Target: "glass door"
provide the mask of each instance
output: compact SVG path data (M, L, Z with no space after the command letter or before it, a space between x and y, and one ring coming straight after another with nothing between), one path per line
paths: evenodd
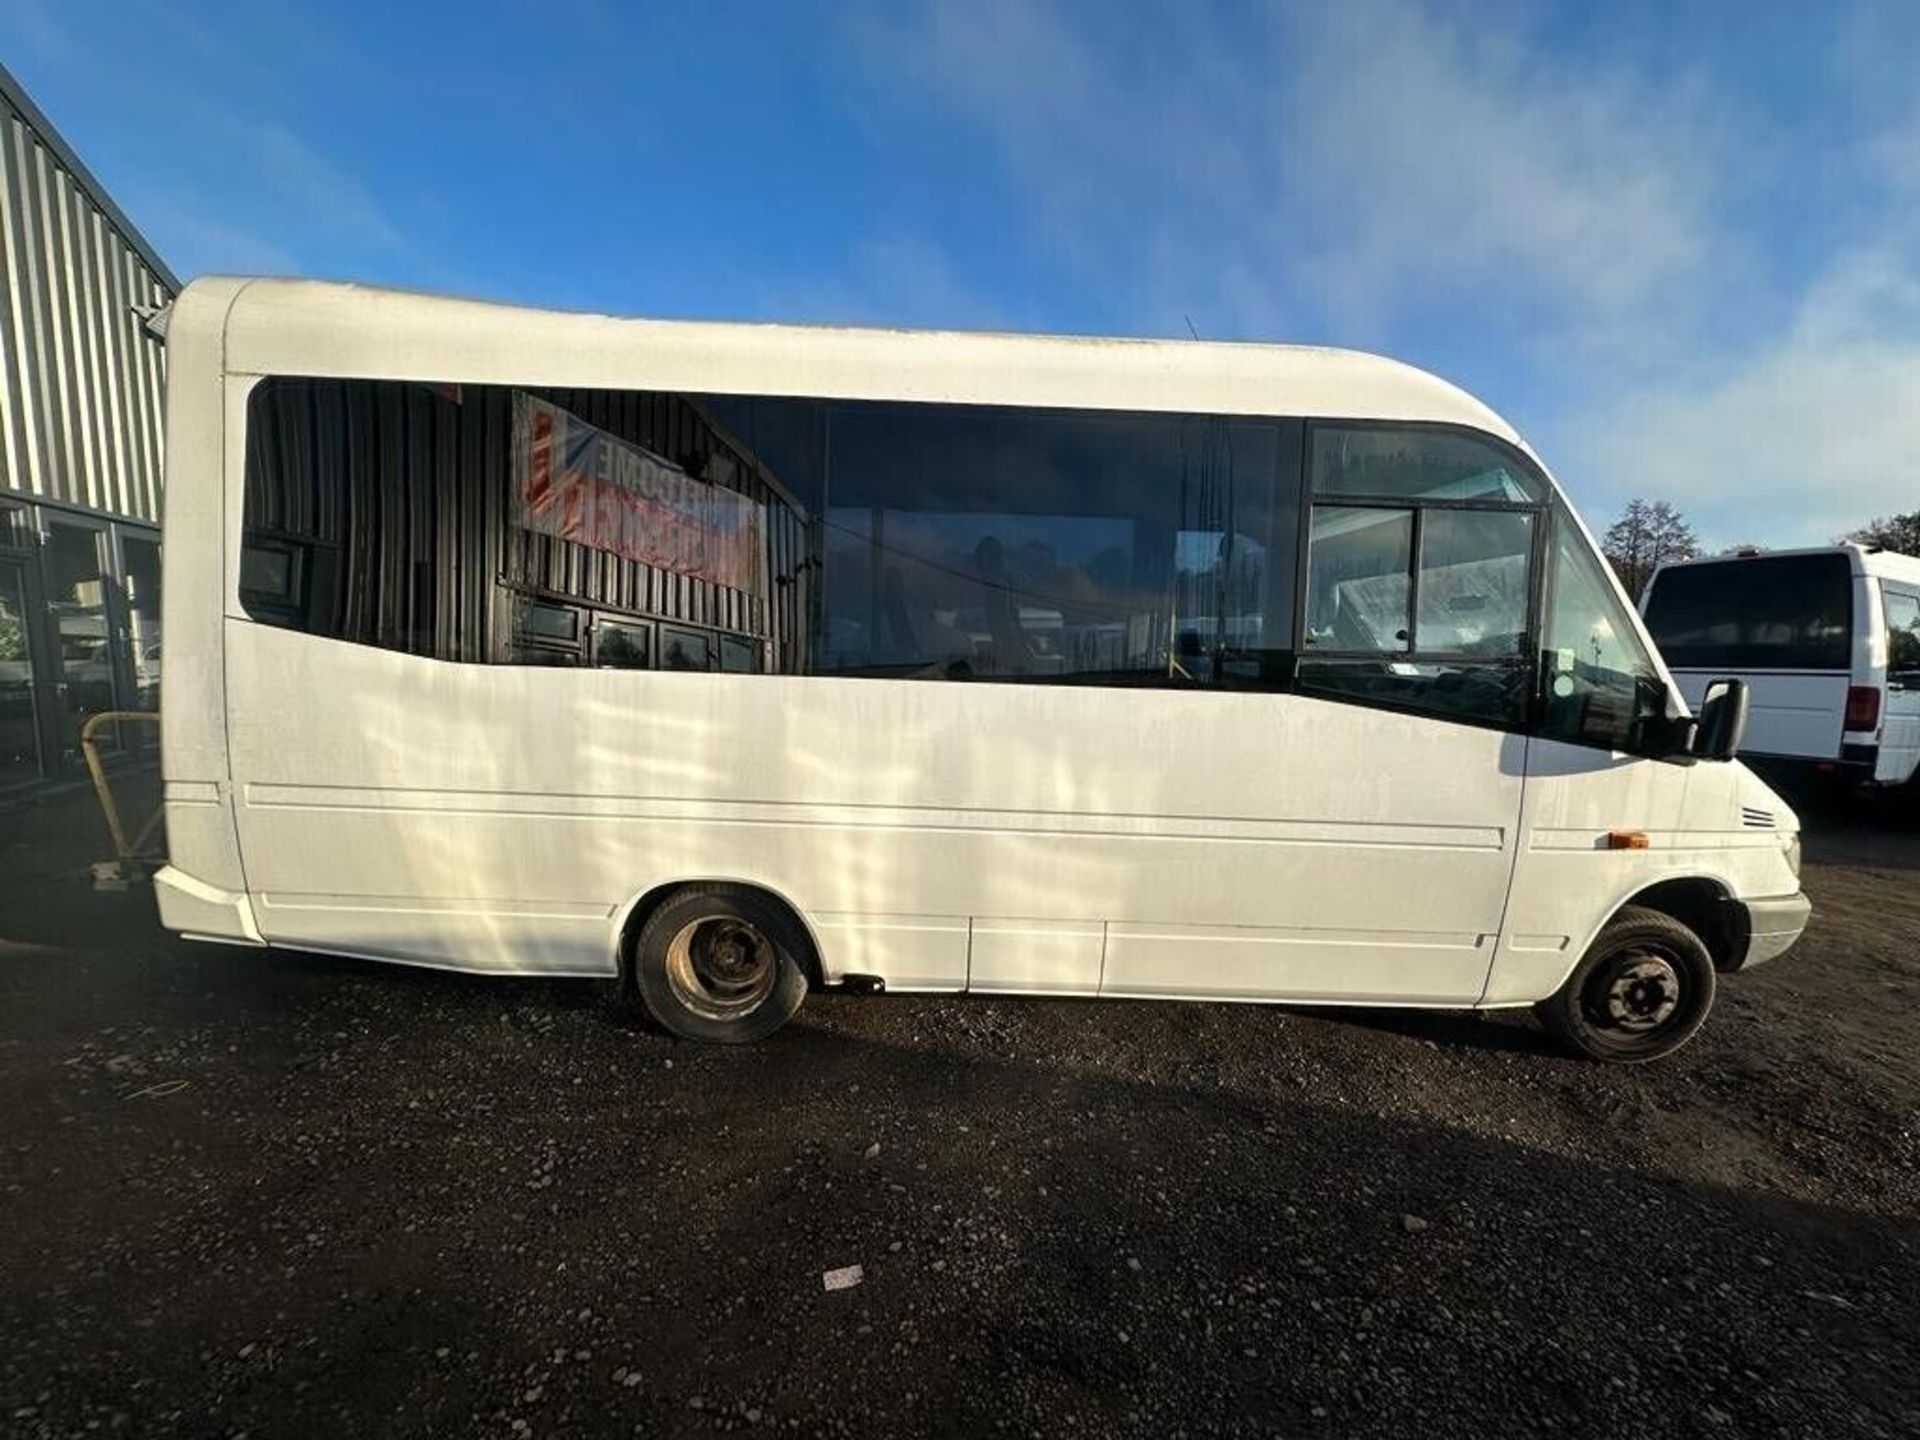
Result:
M39 778L41 773L40 750L31 644L26 570L20 563L0 561L0 789Z
M118 535L125 600L123 655L123 686L131 709L158 711L161 664L161 564L159 539L120 530Z
M114 657L107 602L106 533L102 526L64 518L49 518L43 559L46 593L57 649L54 659L56 688L55 736L64 760L78 760L80 727L91 714L115 708Z

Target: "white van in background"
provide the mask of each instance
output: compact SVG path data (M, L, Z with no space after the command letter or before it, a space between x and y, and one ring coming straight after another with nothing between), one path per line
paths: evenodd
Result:
M1732 675L1750 685L1751 712L1743 753L1751 759L1804 762L1823 772L1887 786L1911 782L1920 764L1920 559L1853 544L1811 549L1737 554L1662 566L1651 579L1640 604L1647 624L1687 702L1697 705L1708 681Z

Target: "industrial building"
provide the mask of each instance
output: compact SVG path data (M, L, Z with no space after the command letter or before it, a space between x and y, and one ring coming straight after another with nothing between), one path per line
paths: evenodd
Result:
M164 348L142 321L172 299L180 284L9 72L0 66L0 791L71 773L77 762L79 728L88 715L103 709L157 709L161 659L160 562Z

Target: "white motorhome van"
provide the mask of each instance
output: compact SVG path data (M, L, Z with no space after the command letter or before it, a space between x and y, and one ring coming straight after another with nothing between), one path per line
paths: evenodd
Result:
M706 1040L747 1041L776 1030L814 987L1487 1008L1531 1006L1586 1055L1641 1061L1683 1044L1711 1007L1717 977L1784 952L1806 923L1795 815L1732 757L1744 718L1742 686L1722 686L1690 716L1574 510L1511 427L1468 394L1416 370L1368 355L1290 347L626 321L306 282L207 279L186 288L170 315L164 769L170 861L155 884L164 923L189 935L492 973L617 977L672 1031Z
M1892 787L1910 783L1920 765L1920 559L1852 544L1820 548L1737 554L1665 565L1654 573L1641 602L1646 623L1688 702L1697 702L1707 683L1735 675L1748 683L1752 707L1743 751L1757 759L1819 769L1848 779Z

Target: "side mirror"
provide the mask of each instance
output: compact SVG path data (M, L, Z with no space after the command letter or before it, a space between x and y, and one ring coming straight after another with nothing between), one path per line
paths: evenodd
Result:
M1709 761L1730 761L1737 753L1743 740L1749 714L1750 694L1747 682L1736 677L1713 680L1707 687L1700 707L1692 751L1696 758Z

